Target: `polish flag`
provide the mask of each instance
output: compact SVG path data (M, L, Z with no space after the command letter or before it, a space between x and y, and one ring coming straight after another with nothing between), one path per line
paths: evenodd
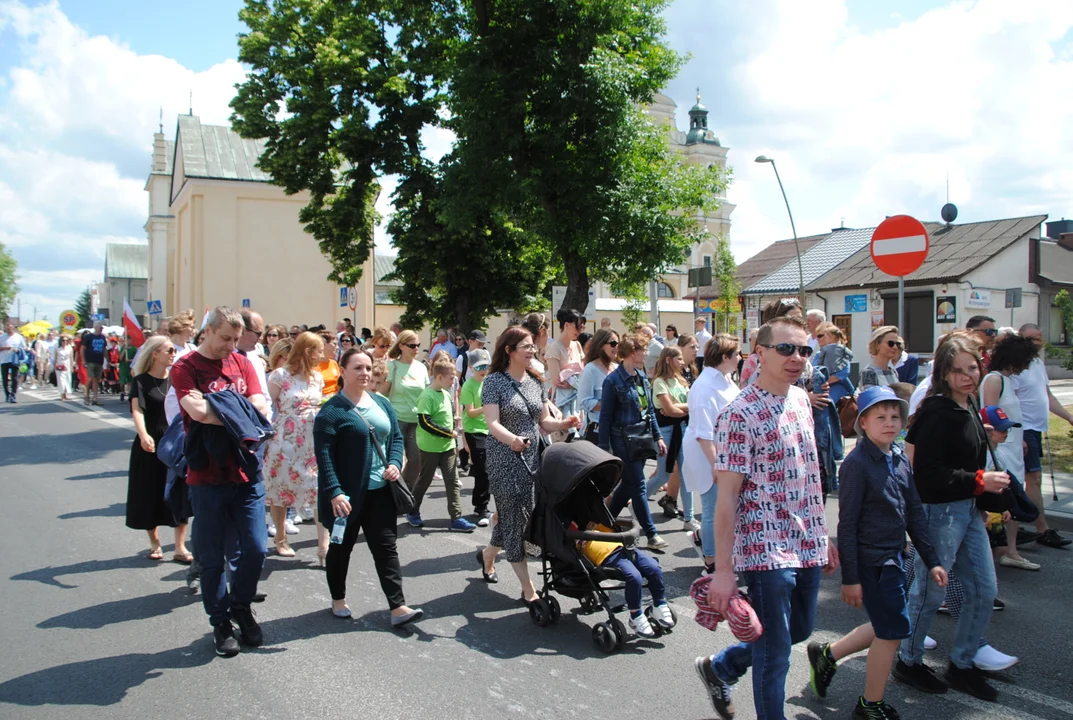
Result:
M122 320L127 336L131 338L133 346L137 348L144 344L145 340L145 335L133 311L125 298L123 305L123 316Z

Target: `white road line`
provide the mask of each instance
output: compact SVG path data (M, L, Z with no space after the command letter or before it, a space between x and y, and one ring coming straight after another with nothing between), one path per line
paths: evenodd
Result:
M1000 693L1008 693L1015 696L1043 706L1049 707L1069 715L1073 717L1073 704L1032 690L1013 685L1003 684L999 686Z
M25 395L41 402L46 402L72 412L92 417L112 426L127 429L135 429L132 420L101 411L97 411L82 404L77 400L61 401L56 393L44 393L40 390L22 391L19 395Z

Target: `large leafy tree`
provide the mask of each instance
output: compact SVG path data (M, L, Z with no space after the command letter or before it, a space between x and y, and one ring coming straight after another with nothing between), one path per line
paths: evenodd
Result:
M268 138L260 164L289 194L309 190L312 199L300 215L333 265L331 279L352 283L372 248L372 228L377 218L372 206L381 176L397 174L396 217L389 227L400 253L398 275L405 285L400 294L420 317L471 324L494 307L513 304L517 292L546 284L547 275L563 270L568 285L566 304L584 311L593 279L639 283L682 258L701 230L693 219L696 209L710 207L724 180L718 171L682 163L668 148L666 130L649 123L640 106L671 79L682 61L663 41L662 0L439 0L433 3L370 0L357 7L341 0L248 0L240 15L250 31L240 36L239 59L253 67L232 103L234 127L245 136ZM448 160L433 168L423 156L422 131L435 125L452 129L458 141Z
M91 314L91 293L89 287L83 289L75 303L73 310L79 315L80 319L79 329L89 327L89 318Z
M11 253L0 242L0 316L6 315L15 299L18 293L17 274L17 262Z

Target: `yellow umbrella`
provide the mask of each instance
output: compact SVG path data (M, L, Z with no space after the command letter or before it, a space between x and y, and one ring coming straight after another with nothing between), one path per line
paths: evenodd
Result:
M52 323L46 320L41 320L39 321L33 321L33 324L41 326L45 330L51 329L55 327Z

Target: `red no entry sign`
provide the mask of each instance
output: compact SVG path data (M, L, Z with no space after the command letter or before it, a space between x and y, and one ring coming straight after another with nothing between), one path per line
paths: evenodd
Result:
M887 219L878 226L872 236L870 249L873 260L878 269L891 276L899 277L907 275L918 269L926 259L930 244L929 237L923 224L914 218L904 215L897 215Z

